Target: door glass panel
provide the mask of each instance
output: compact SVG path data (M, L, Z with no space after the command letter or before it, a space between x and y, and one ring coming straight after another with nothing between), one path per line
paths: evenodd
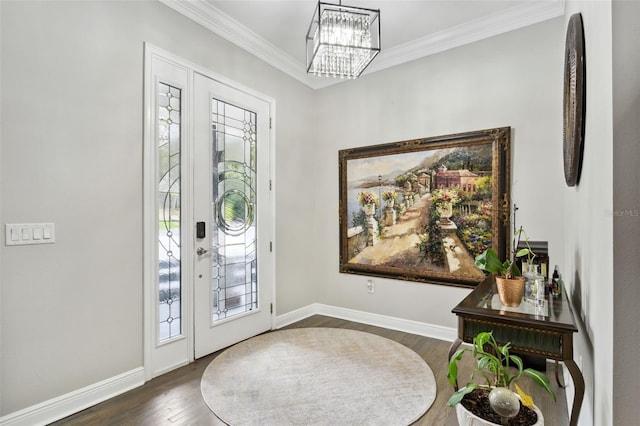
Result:
M213 181L212 260L212 321L217 321L253 310L258 307L257 300L256 215L256 113L212 98L212 177Z
M158 334L159 342L182 334L181 281L180 247L181 243L180 236L181 232L180 221L181 208L180 203L181 188L180 181L180 166L181 132L180 114L181 110L181 90L163 83L158 84L158 181L159 211L158 284L159 304L158 311L159 315Z

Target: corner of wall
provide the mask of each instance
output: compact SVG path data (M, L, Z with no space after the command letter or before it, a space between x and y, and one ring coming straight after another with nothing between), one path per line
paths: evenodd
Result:
M2 90L3 92L2 75L2 56L0 53L0 227L5 228L1 225L4 223L3 206L2 201L3 197L2 186L1 186L4 181L2 177L2 144L3 138L2 133L3 125ZM0 274L0 417L3 412L3 394L2 390L3 386L2 375L3 358L2 339L3 341L2 325L5 321L2 321L2 288L3 290L2 276L1 271ZM2 28L5 28L2 24L2 17L3 3L0 1L0 52L3 52L2 45L3 38L2 35ZM0 271L2 270L2 260L4 245L0 246ZM4 236L4 231L0 231L0 235Z

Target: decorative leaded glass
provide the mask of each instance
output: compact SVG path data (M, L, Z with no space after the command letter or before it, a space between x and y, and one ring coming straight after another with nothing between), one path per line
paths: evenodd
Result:
M212 98L213 192L212 255L212 285L213 299L212 320L217 321L250 311L257 308L257 261L256 196L256 113Z
M158 84L158 163L159 227L158 276L159 304L158 308L159 320L159 336L160 342L182 334L181 320L182 316L181 301L181 272L180 253L181 215L180 198L181 192L180 177L181 133L181 90L163 83Z

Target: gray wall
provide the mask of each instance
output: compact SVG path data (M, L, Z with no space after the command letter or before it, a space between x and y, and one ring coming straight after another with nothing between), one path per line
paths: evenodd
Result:
M638 164L640 157L640 63L640 26L636 20L640 15L640 2L616 0L612 3L613 80L613 209L618 213L613 218L613 269L614 273L613 302L615 307L613 321L613 339L615 343L613 357L613 425L635 425L640 417L640 406L638 402L638 374L637 355L640 351L640 310L637 305L640 300L640 287L637 280L640 275L640 175Z
M276 99L277 126L276 143L277 221L276 225L277 263L278 272L277 292L278 312L285 312L316 302L315 289L308 280L312 257L299 255L313 249L307 239L297 238L307 232L311 207L290 196L309 189L304 180L310 135L312 90L276 70L156 1L67 1L23 2L1 1L2 106L1 223L56 222L56 243L52 245L9 247L0 244L2 297L1 414L6 414L117 375L143 365L142 206L143 42L149 42Z
M320 301L327 304L408 319L446 327L456 327L456 318L450 311L469 291L461 288L376 278L376 294L367 294L366 283L368 277L338 273L338 207L336 197L338 190L338 149L505 126L512 126L512 195L519 208L517 223L525 228L531 240L549 240L551 262L563 266L562 219L564 215L561 186L564 182L562 171L562 108L563 20L559 18L365 76L355 81L320 90L317 116L324 125L319 129L320 140L316 149L317 164L316 241L324 250L318 255Z

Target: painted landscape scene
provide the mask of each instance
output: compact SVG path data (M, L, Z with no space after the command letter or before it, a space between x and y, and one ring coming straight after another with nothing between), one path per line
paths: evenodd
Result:
M427 271L433 275L445 275L465 282L483 280L484 274L474 264L475 257L493 244L492 143L421 151L347 160L346 195L347 232L346 259L349 265L362 265L420 273Z

